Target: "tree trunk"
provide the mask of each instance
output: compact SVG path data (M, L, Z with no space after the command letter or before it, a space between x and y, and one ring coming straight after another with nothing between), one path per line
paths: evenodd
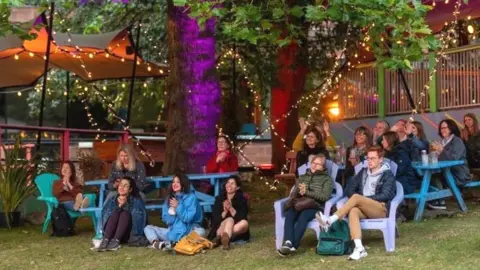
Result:
M293 43L279 50L277 60L278 69L277 74L277 81L276 86L272 88L271 99L271 119L272 123L288 112L301 95L306 81L307 69L299 53L304 48ZM281 138L286 138L287 146L291 147L293 141L299 130L297 122L298 114L297 110L294 110L287 119L283 120L278 123L274 124L274 130L272 133L272 164L274 164L277 171L279 171L285 163L285 159L286 151L280 138L274 134L275 130Z
M211 19L200 29L195 19L189 18L187 10L183 7L175 7L171 0L168 0L168 39L170 71L167 84L167 138L165 160L163 170L164 174L171 174L179 169L189 173L200 172L200 168L204 166L215 150L216 126L220 113L220 85L216 76L215 55L215 43L214 32L215 20Z

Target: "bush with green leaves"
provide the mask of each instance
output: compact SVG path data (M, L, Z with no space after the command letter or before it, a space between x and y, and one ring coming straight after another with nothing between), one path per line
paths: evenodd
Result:
M19 207L27 198L35 193L36 187L33 181L37 173L36 169L35 158L28 160L24 159L24 154L22 150L20 140L17 138L13 148L8 149L2 145L5 155L5 159L0 162L0 200L2 204L8 226L11 227L11 213L17 211Z

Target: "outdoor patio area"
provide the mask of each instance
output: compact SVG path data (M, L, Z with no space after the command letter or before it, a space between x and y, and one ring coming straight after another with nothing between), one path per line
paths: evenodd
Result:
M400 236L397 240L397 247L394 253L385 253L383 239L380 232L365 232L365 244L369 253L368 260L354 263L347 261L347 256L334 256L324 257L314 254L317 242L313 231L308 231L297 254L290 258L279 258L275 251L273 203L279 196L274 194L265 194L263 190L246 186L246 192L251 192L253 207L250 220L252 224L252 241L246 245L238 246L227 252L220 249L210 250L195 256L176 255L152 249L132 247L123 248L118 252L95 253L90 250L93 233L90 220L82 217L78 223L77 235L71 238L49 237L48 233L42 235L40 226L28 226L11 230L0 229L0 268L5 269L148 269L170 269L174 268L193 269L439 269L477 269L480 256L480 233L478 229L480 222L480 204L471 200L468 203L469 212L465 214L456 214L451 217L442 217L425 219L421 222L410 222L399 224ZM152 224L161 224L159 217L152 213ZM449 201L448 205L455 208L455 201Z

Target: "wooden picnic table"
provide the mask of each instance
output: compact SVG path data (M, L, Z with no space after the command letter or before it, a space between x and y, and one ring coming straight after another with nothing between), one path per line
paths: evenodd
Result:
M186 175L191 182L205 180L209 180L211 185L214 186L214 196L197 191L195 191L195 196L199 199L200 203L203 207L205 212L212 212L211 208L214 204L215 196L219 195L222 181L228 178L229 176L238 174L238 172L225 172L223 173L191 174ZM105 196L105 192L107 189L108 183L108 179L101 179L85 182L85 186L99 186L99 202L97 207L82 208L80 211L85 212L94 211L97 219L96 238L101 237L102 233L101 210L102 212ZM168 176L164 177L160 176L153 176L149 177L146 177L147 182L154 183L156 189L168 186L168 184L172 182L174 176ZM147 205L145 209L150 210L161 209L163 204L154 204L152 205Z
M405 199L416 199L417 205L414 221L418 221L422 218L426 202L429 201L441 199L453 196L456 198L459 207L462 212L467 212L467 208L450 169L455 166L463 165L465 161L459 160L453 161L438 161L438 163L425 165L418 162L413 162L411 166L421 173L423 175L422 184L419 193L412 193L404 196ZM439 173L439 172L443 173L449 188L440 190L438 188L430 186L431 182L431 177L433 173Z

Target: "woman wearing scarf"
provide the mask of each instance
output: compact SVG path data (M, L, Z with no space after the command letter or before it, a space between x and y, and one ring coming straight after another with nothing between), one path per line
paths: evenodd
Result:
M438 134L443 139L439 142L433 142L431 145L432 151L437 153L439 161L463 160L465 163L462 165L455 166L451 168L451 172L458 186L462 186L470 180L470 174L467 161L467 153L465 145L460 137L460 132L458 127L454 121L450 119L441 121L438 130ZM431 209L446 209L446 205L444 200L438 200L427 203L427 207ZM437 188L443 189L443 183L436 177L433 181Z
M462 165L452 167L451 170L452 173L458 186L463 186L466 182L470 181L470 174L468 166L467 157L467 153L465 145L460 137L460 132L458 127L454 121L450 119L442 120L439 126L439 136L443 139L439 142L434 142L432 146L433 151L437 152L438 156L438 160L442 161L457 160L463 160L465 163Z

